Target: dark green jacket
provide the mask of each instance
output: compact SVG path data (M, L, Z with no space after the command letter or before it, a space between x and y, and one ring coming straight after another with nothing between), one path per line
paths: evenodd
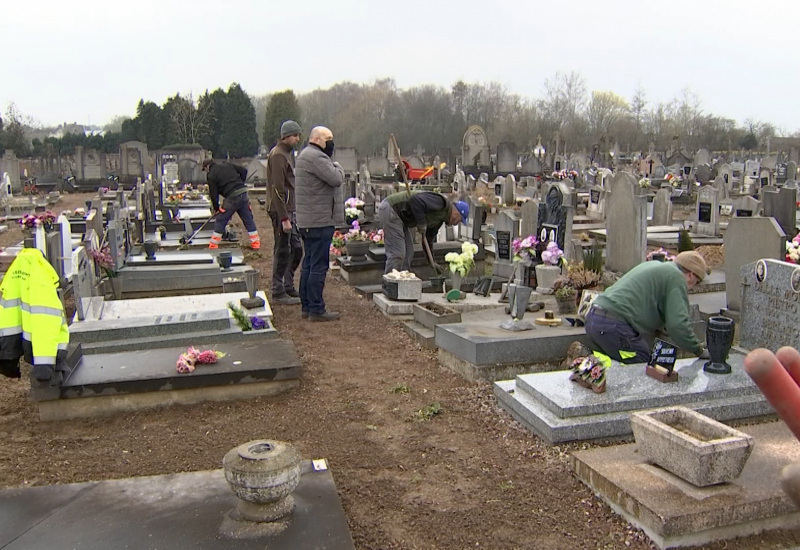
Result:
M438 193L422 191L412 191L410 197L406 190L390 195L385 199L392 207L406 226L410 228L424 226L429 231L437 231L440 226L449 220L452 210L452 203L448 198Z
M678 266L671 262L648 261L637 265L594 300L594 304L604 309L614 316L625 321L645 338L652 340L655 330L665 330L669 336L680 348L698 355L703 351L702 345L694 334L690 324L687 283Z

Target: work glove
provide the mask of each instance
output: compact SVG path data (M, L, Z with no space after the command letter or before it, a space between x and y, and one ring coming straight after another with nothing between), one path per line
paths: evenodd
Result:
M711 359L710 354L707 348L703 348L702 351L698 357L701 359L707 360Z

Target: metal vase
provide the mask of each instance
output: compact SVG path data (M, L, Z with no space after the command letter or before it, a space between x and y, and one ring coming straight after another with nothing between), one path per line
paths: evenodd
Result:
M158 242L151 240L146 240L143 245L144 250L146 255L146 259L149 261L154 261L156 258L155 254L158 247Z
M258 282L259 274L257 270L252 270L245 273L245 280L246 288L250 298L255 298L258 287Z
M511 315L513 319L521 320L524 317L531 294L532 288L524 285L520 286L515 285L515 291L512 298L511 294L509 292L509 297L511 309Z
M232 255L231 251L220 251L218 255L218 262L223 271L230 271L232 263Z
M731 373L731 367L726 361L733 342L734 330L734 320L729 318L720 316L709 317L706 333L706 343L711 358L712 359L704 364L704 371L713 374L727 374Z

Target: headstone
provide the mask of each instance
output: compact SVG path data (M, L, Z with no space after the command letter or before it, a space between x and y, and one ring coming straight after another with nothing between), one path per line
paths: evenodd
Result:
M564 205L564 196L561 189L558 185L551 185L544 196L544 200L539 205L536 236L542 242L555 242L561 250L566 252L565 245L571 236L571 227L568 229L568 211L569 207Z
M513 257L512 244L513 240L519 237L519 221L516 217L514 211L503 211L498 214L495 221L495 240L496 260L493 266L493 275L510 279L513 271L513 267L512 263Z
M776 260L760 259L754 263L746 264L741 271L743 282L740 334L740 346L746 349L766 348L774 352L785 345L800 349L800 332L797 328L800 321L800 266Z
M773 184L772 177L772 172L766 168L762 168L759 172L759 182L762 187Z
M599 220L601 221L605 219L606 197L606 190L599 186L595 185L589 188L589 198L586 212L586 216L594 220Z
M796 187L790 185L786 185L778 189L764 189L761 194L763 205L763 215L766 217L774 217L787 236L793 237L796 233L797 191Z
M508 174L502 184L501 189L501 194L502 200L504 205L509 206L514 206L516 203L515 193L516 187L516 182L515 178L513 174Z
M59 231L61 240L62 262L62 272L65 277L71 277L73 272L72 251L73 250L72 246L71 227L68 218L62 213L57 220L56 225Z
M710 184L717 190L718 196L720 200L728 198L729 194L727 186L723 178L718 175Z
M709 164L710 160L710 155L708 150L700 148L695 154L694 159L694 166L698 167L705 164Z
M712 180L712 172L711 168L708 164L704 164L699 166L695 169L695 178L699 183L704 184L709 184Z
M521 173L528 175L537 175L543 173L541 162L535 156L529 156L522 164Z
M501 198L501 202L502 204L503 188L506 179L502 176L497 176L493 183L493 187L494 195Z
M797 179L797 171L798 167L797 163L793 161L789 161L786 165L786 181L793 181Z
M717 167L717 177L722 178L726 186L729 191L733 188L734 180L734 175L732 170L729 164L725 163Z
M378 156L369 158L367 164L367 168L371 175L378 176L382 176L391 174L392 172L389 161L383 156Z
M660 188L656 193L653 203L652 226L672 226L673 210L673 206L671 198L672 194L672 190L668 188Z
M652 172L653 177L657 179L661 179L665 177L667 173L667 172L666 168L662 165L658 165L653 168L653 174Z
M695 214L696 220L694 231L700 235L717 236L719 227L719 199L717 189L709 185L701 187L697 193L697 198Z
M749 195L746 195L739 198L734 204L734 217L755 217L759 215L759 211L761 207L761 202Z
M462 150L462 165L465 167L472 167L477 168L490 166L490 161L489 144L485 133L480 126L474 125L468 128L463 137Z
M517 152L516 145L512 142L500 142L497 147L497 172L503 174L508 174L516 171L517 167Z
M79 320L85 320L87 311L92 294L93 282L92 271L89 258L84 247L79 247L76 251L76 258L72 275L75 300L76 313Z
M764 258L780 260L784 258L785 252L786 235L774 218L762 217L749 218L739 217L730 220L724 235L725 265L726 299L728 308L735 311L740 311L742 306L741 290L741 270L743 266Z
M626 272L645 260L646 244L646 197L636 195L634 189L638 184L636 179L631 173L621 172L614 176L610 182L610 194L606 199L606 215L607 245L606 268L612 271Z
M521 227L520 234L524 236L533 235L537 235L539 208L539 202L534 200L529 200L524 203L521 208Z
M474 242L476 242L480 240L482 233L482 224L483 216L486 211L486 207L483 205L475 203L470 198L470 214L467 221L467 238Z

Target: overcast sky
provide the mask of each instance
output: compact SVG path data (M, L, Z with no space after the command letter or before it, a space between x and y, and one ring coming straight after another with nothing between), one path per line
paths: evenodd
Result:
M734 119L740 124L748 118L771 123L787 134L800 130L798 34L800 10L799 0L674 0L666 3L647 0L495 0L404 0L396 3L383 0L230 0L134 0L126 3L101 0L10 0L2 9L0 28L5 53L0 78L0 100L3 113L11 100L23 114L47 126L67 122L104 124L117 115L133 116L140 97L160 104L177 92L196 95L237 82L252 96L292 88L297 94L346 80L363 83L392 76L400 88L430 83L448 87L460 78L468 82L500 81L511 92L534 98L544 95L544 81L559 72L575 71L585 78L588 90L613 91L629 100L639 85L645 90L649 105L677 97L687 87L700 99L704 112Z

